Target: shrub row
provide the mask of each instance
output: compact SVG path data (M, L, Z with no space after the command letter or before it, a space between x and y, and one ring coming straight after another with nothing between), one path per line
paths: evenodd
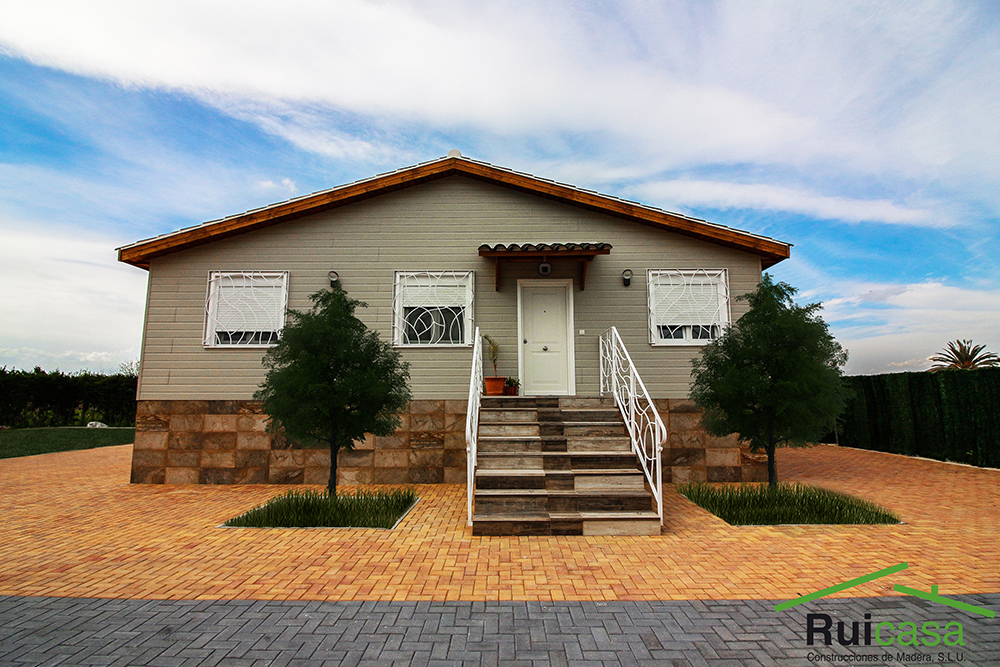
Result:
M888 374L871 376L853 376L845 378L853 392L839 426L837 436L841 445L971 464L979 466L1000 467L1000 367L974 370Z
M135 426L137 376L131 372L104 375L86 372L67 374L59 371L47 372L37 367L32 371L10 370L4 367L0 369L0 426L15 428L86 425L89 421L100 421L112 426Z

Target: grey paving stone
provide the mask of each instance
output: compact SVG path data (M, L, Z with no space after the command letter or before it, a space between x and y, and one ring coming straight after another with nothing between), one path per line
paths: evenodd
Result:
M821 599L778 613L770 601L610 602L372 602L164 601L69 599L0 596L0 666L51 665L88 665L168 667L198 665L210 667L350 665L485 666L498 665L654 666L804 665L809 654L854 655L882 652L879 646L840 646L836 639L836 624L842 620L851 635L851 624L869 614L874 622L961 622L966 645L959 648L965 665L1000 664L1000 621L911 597ZM805 624L808 613L824 613L832 617L832 645L806 645ZM950 597L995 610L1000 606L1000 593ZM936 654L940 647L909 650Z

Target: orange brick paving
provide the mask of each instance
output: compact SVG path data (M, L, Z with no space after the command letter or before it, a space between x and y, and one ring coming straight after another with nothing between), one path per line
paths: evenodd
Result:
M473 537L465 524L464 485L417 486L422 499L395 531L327 529L221 529L219 523L285 490L275 486L165 486L128 484L131 445L0 461L0 595L170 599L383 600L565 600L790 599L906 560L911 569L840 593L839 597L888 595L895 582L927 591L937 583L941 594L1000 592L1000 472L829 446L779 452L781 478L809 482L861 496L895 509L906 524L893 526L731 527L667 489L665 530L659 537Z

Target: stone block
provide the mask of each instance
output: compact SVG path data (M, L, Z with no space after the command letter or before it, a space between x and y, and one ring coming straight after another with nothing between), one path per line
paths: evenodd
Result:
M239 411L239 402L234 400L210 400L208 403L208 408L207 413L213 415L236 415Z
M443 465L446 467L460 467L464 470L467 464L467 452L463 449L459 450L455 449L443 450Z
M371 468L344 468L338 470L338 484L350 485L354 486L359 485L365 485L372 484L373 472Z
M268 418L262 414L241 414L237 417L236 430L240 432L245 432L262 433L266 431Z
M170 415L169 427L171 432L199 432L203 431L204 419L204 414L183 414L179 415Z
M364 438L358 440L354 442L355 449L360 450L373 450L375 447L375 436L372 434L365 434Z
M234 483L235 470L231 467L223 468L203 468L200 469L199 480L199 484L219 484L230 485Z
M169 413L172 415L180 415L203 416L209 412L209 401L203 400L174 400L169 402Z
M689 412L685 413L670 413L670 431L679 431L702 430L703 428L701 421L701 413L696 413Z
M266 450L236 450L234 467L239 468L268 468L270 460L270 452Z
M444 464L444 450L439 449L437 450L410 450L409 455L409 465L411 468L418 467L422 468L431 467L441 468Z
M379 468L377 467L372 470L372 484L405 484L410 482L409 473L408 468Z
M766 464L763 465L755 463L753 464L745 464L741 466L741 480L744 482L768 482L768 474Z
M237 445L237 432L210 432L201 434L202 449L209 450L234 450Z
M698 467L693 466L689 468L689 481L694 482L707 482L707 471L704 466Z
M362 468L360 467L371 467L373 464L374 452L370 451L360 451L356 450L352 452L341 451L338 456L338 466ZM325 464L328 468L330 464L329 452L328 451Z
M708 448L740 448L740 443L738 438L738 434L732 434L725 436L718 437L709 435L706 432L705 441L705 446Z
M233 484L266 484L269 480L267 467L250 467L248 468L235 468L233 472Z
M304 484L315 485L327 485L329 481L330 470L329 467L322 468L318 467L305 467L303 476Z
M238 417L234 414L208 414L204 416L203 432L235 432L237 429L237 423Z
M398 427L395 429L394 434L400 435L404 435L410 432L410 415L407 413L401 413L399 417L400 422Z
M132 464L133 467L153 468L162 468L166 466L167 462L167 451L164 449L133 449Z
M373 460L372 464L376 469L383 468L405 468L409 466L409 450L376 450L373 454Z
M445 413L444 418L444 432L460 433L464 433L466 426L466 419L467 415L464 413Z
M200 450L202 446L202 433L198 432L170 432L167 441L167 450Z
M669 409L670 413L699 413L702 411L695 402L689 399L669 399Z
M206 450L201 451L200 464L202 468L234 468L236 463L235 458L236 452L232 450L225 451L221 450ZM210 483L224 483L222 482L207 482Z
M445 425L445 416L443 412L435 413L422 413L410 415L410 431L411 435L416 432L443 432Z
M141 450L165 450L167 447L168 435L168 431L139 431L137 428L134 441L134 452Z
M269 467L274 468L304 468L306 456L304 450L271 450L270 455Z
M270 443L271 439L269 435L265 433L238 433L236 445L237 449L254 449L265 450L270 449Z
M411 432L409 438L409 444L412 449L444 449L445 434L441 432Z
M277 468L271 467L268 472L268 482L272 484L302 484L304 477L304 468Z
M444 472L442 467L419 467L419 468L409 468L409 482L413 484L439 484L444 482Z
M444 449L456 449L466 450L467 446L464 430L460 433L446 433L444 437Z
M409 406L409 413L412 415L420 414L441 413L445 412L445 401L441 400L412 400Z
M740 450L736 448L720 449L708 448L704 450L705 452L705 465L710 467L717 466L741 466Z
M666 464L672 467L677 466L705 465L705 450L698 448L671 448L664 450L663 455Z
M402 435L394 435L390 436L376 436L375 441L375 450L390 450L409 449L409 441L408 436Z
M445 467L444 472L443 483L448 484L467 484L467 469L464 467Z
M136 415L136 428L137 432L141 431L143 432L148 431L152 432L159 431L170 431L170 426L169 422L170 418L169 415Z
M454 399L445 401L444 409L445 413L457 414L461 414L464 420L465 413L467 412L467 400L463 399Z
M145 467L133 465L131 472L130 482L137 484L163 484L165 479L165 468L161 467Z
M169 415L169 407L167 401L141 400L143 401L137 401L137 407L136 412L137 416Z
M166 467L165 474L164 484L197 484L199 481L200 472L198 468L194 467Z
M740 466L708 466L706 469L706 480L709 482L738 482L742 481L742 470Z
M237 404L237 413L241 415L258 415L263 414L262 402L254 400L241 400L236 402Z
M167 450L167 460L166 464L168 468L173 467L192 467L196 468L200 466L200 458L201 452L197 450Z
M662 419L666 421L669 410L669 399L659 398L654 399L654 404L657 410L660 414Z
M668 436L668 445L672 448L691 448L704 449L706 433L702 430L696 430L694 431L669 431Z

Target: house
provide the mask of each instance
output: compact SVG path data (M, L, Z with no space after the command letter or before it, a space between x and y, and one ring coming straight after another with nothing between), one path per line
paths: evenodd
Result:
M352 297L370 304L358 316L397 346L410 366L413 399L395 436L368 438L338 461L342 483L462 483L466 481L466 414L475 330L480 329L499 344L499 375L519 377L524 396L599 396L601 383L600 336L615 326L670 434L664 452L665 481L759 479L761 467L732 439L711 438L702 430L696 408L688 399L691 359L746 307L733 298L755 288L763 270L790 256L787 243L487 164L452 152L446 157L120 247L119 260L148 271L148 291L142 347L132 481L138 483L325 483L329 468L329 452L301 448L265 431L266 418L252 397L264 375L261 357L280 334L286 309L308 309L308 295L338 280Z

